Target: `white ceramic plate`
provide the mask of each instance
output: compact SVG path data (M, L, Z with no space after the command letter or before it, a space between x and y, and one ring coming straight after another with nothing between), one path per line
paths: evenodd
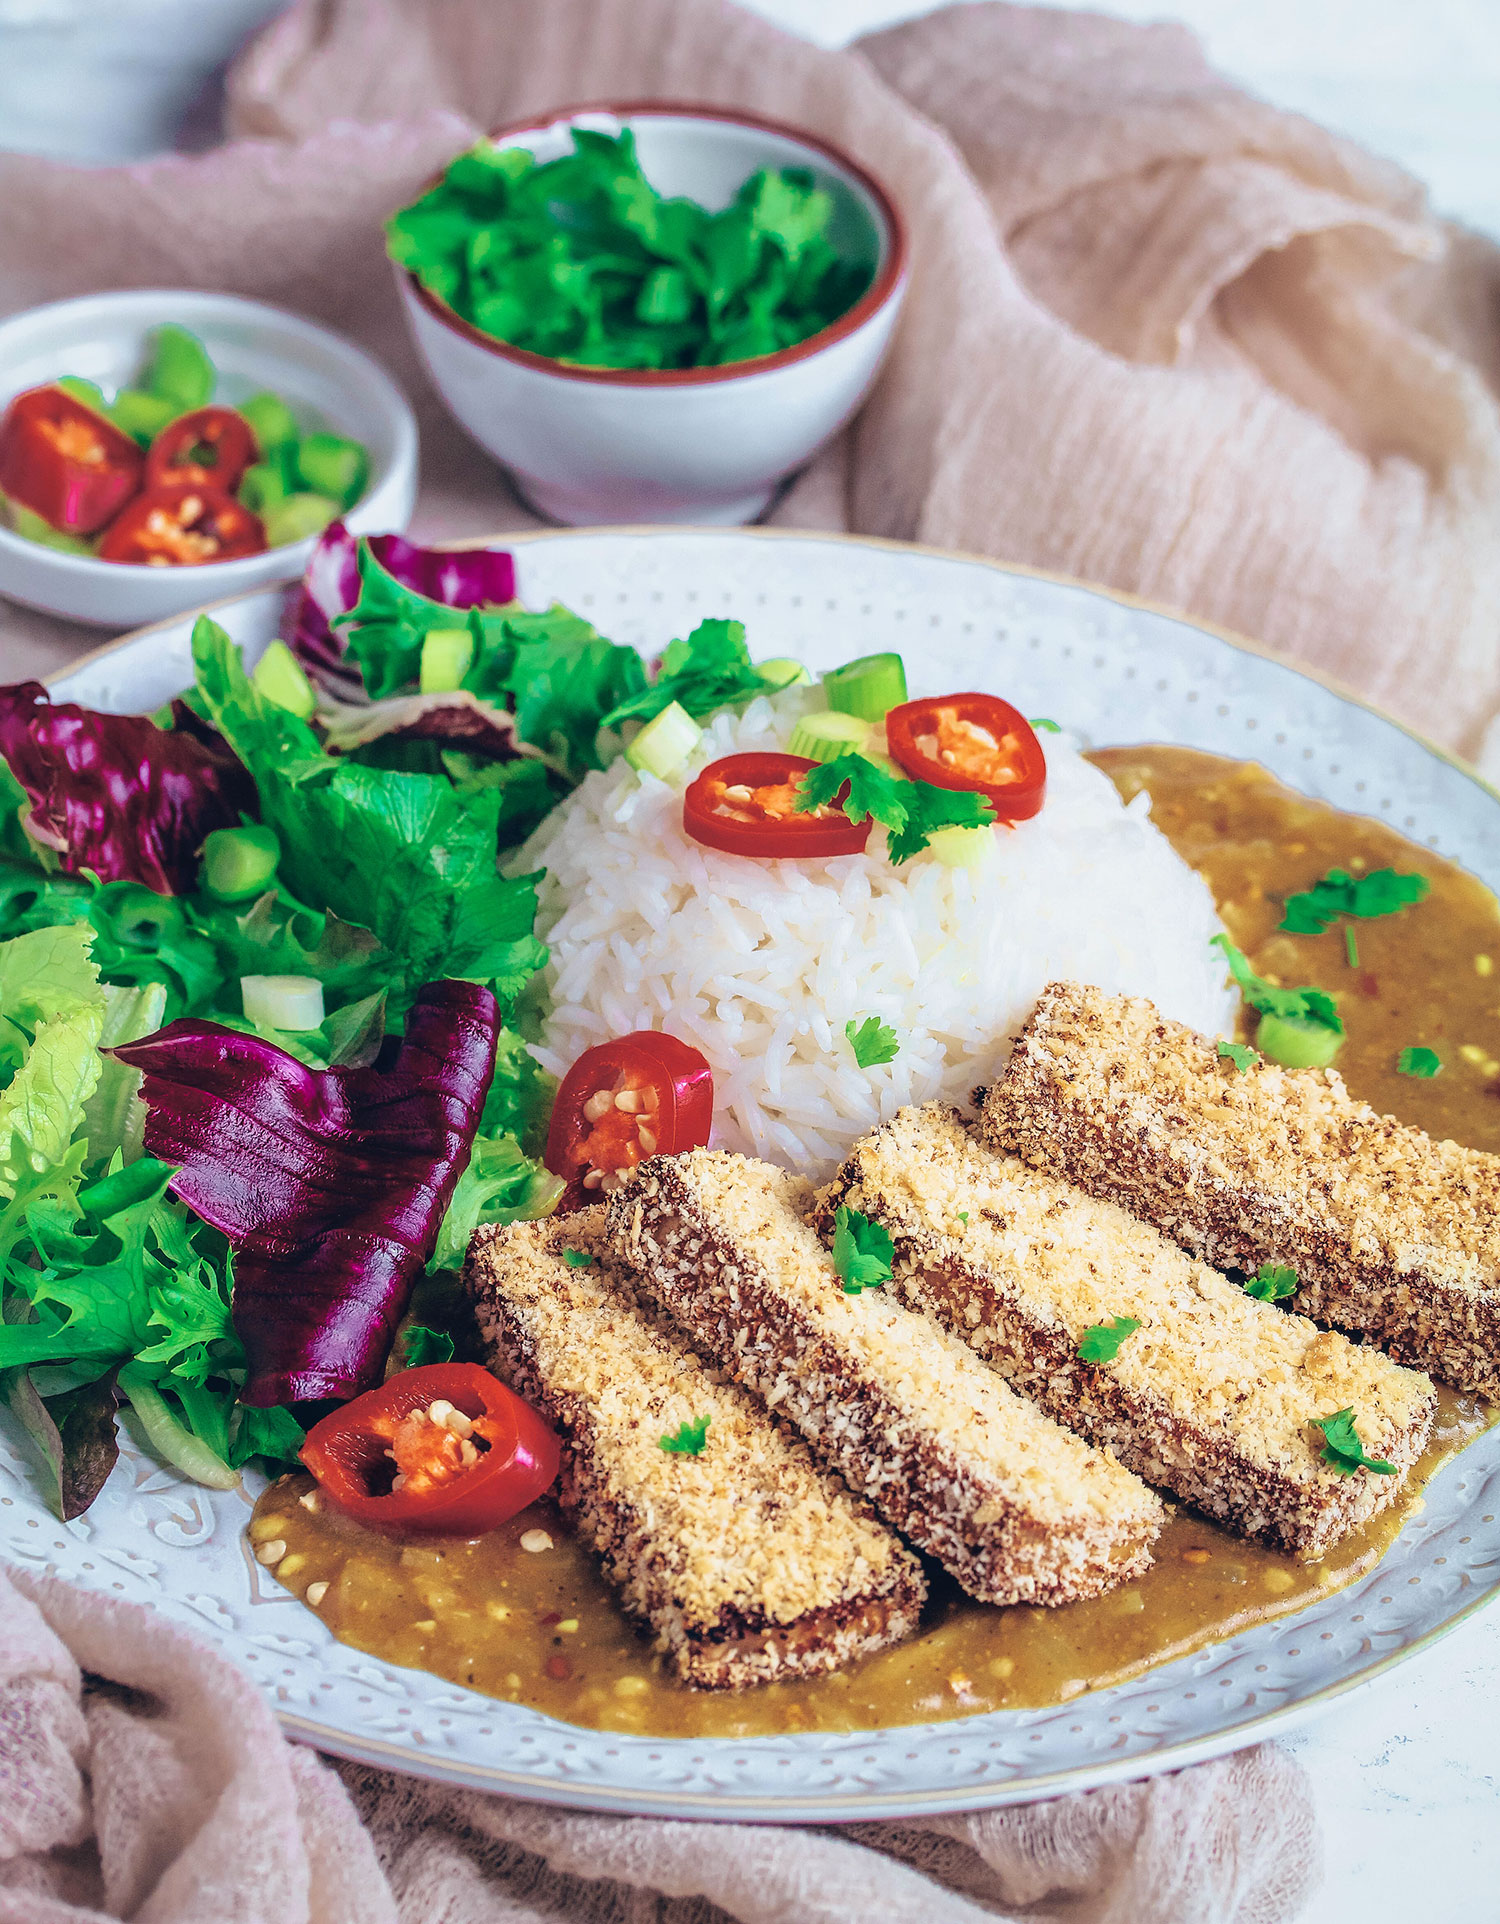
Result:
M788 1822L886 1817L992 1805L1143 1774L1231 1749L1300 1719L1440 1636L1500 1588L1500 1433L1490 1432L1432 1481L1424 1509L1368 1578L1297 1613L1122 1684L1057 1707L875 1732L709 1741L636 1738L576 1728L347 1649L250 1559L243 1537L249 1500L190 1487L128 1450L87 1517L61 1526L38 1498L24 1446L0 1433L0 1554L83 1585L146 1601L215 1642L257 1677L291 1734L353 1758L544 1801L621 1812ZM1385 820L1500 888L1500 796L1389 721L1273 660L1172 617L1069 584L900 546L811 536L673 531L547 534L516 541L521 596L532 605L562 598L611 635L653 651L707 614L742 616L758 655L797 654L816 667L884 647L903 650L918 685L990 687L1105 744L1157 738L1258 760L1308 794ZM56 692L111 708L150 708L187 680L189 622L183 621L103 651L54 684ZM220 620L253 649L274 633L278 598L264 593L219 610Z

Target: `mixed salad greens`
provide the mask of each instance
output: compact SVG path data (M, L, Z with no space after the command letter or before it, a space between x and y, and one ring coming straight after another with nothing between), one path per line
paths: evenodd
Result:
M366 1391L388 1366L441 1361L447 1337L402 1322L422 1271L457 1266L477 1223L549 1213L564 1187L540 1162L553 1090L516 1028L517 1001L547 955L533 931L537 876L505 879L496 864L584 774L621 752L625 734L673 704L696 718L784 682L785 666L753 667L739 623L711 620L669 648L656 670L561 606L533 613L516 604L510 557L492 552L439 556L392 536L359 544L338 524L322 539L281 641L248 673L237 646L206 616L194 630L194 687L152 717L107 715L52 701L37 683L0 690L0 1388L45 1455L59 1512L75 1516L95 1497L116 1455L114 1411L124 1401L158 1454L200 1482L230 1486L245 1462L293 1460L318 1403Z
M745 180L731 204L715 214L689 198L663 198L642 173L629 128L616 137L575 126L572 154L541 164L529 150L482 141L450 164L439 182L387 223L389 255L463 319L487 335L546 357L593 368L664 369L725 365L772 354L820 332L854 305L872 283L873 265L840 252L833 239L834 199L806 169L761 170Z

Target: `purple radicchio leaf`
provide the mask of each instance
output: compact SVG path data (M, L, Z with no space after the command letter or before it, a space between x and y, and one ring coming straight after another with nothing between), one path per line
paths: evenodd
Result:
M331 524L320 537L311 554L301 584L289 593L280 635L316 681L353 690L363 686L358 671L345 665L345 643L331 627L332 619L354 607L359 595L358 541L341 520Z
M486 703L467 690L438 693L400 695L360 705L323 702L317 718L324 731L324 746L332 753L351 754L378 739L410 740L423 739L489 759L504 761L524 757L543 759L541 751L519 740L515 718L508 711Z
M196 1020L180 1020L140 1042L116 1047L115 1056L143 1072L146 1153L179 1166L171 1187L190 1207L229 1238L235 1252L234 1321L248 1360L243 1402L261 1407L309 1399L350 1398L377 1383L413 1286L430 1256L454 1188L468 1160L493 1071L500 1016L494 995L474 982L447 980L422 987L412 1004L403 1039L388 1041L374 1067L313 1070L261 1038Z
M362 688L360 673L345 662L346 641L331 626L334 619L352 609L359 599L358 540L340 520L326 529L313 550L301 587L292 594L281 635L315 679L332 688L352 692ZM420 546L395 533L370 537L367 542L373 558L405 588L456 609L502 605L516 599L514 557L506 550L483 548L454 552Z
M224 745L217 751L193 732L160 729L146 716L98 713L70 703L52 703L40 682L25 682L0 688L0 753L29 797L28 830L35 840L56 850L66 871L94 870L104 881L130 880L164 894L188 893L195 886L199 853L209 831L239 824L242 814L259 812L252 778Z

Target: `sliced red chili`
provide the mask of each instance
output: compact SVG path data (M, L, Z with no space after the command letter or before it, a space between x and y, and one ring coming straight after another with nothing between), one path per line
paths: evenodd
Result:
M686 833L706 847L753 857L820 858L861 852L869 839L870 820L852 822L839 807L829 804L809 812L796 812L797 784L819 764L806 758L777 751L740 753L722 759L706 767L685 791L683 820Z
M529 1505L554 1482L561 1462L558 1438L539 1413L478 1364L450 1362L405 1370L322 1419L309 1433L299 1455L331 1502L354 1519L378 1528L473 1537L495 1528Z
M947 789L980 792L990 799L1001 822L1026 820L1040 812L1045 794L1046 764L1043 748L1029 722L1009 703L989 694L967 692L907 702L887 713L885 724L889 753L909 778Z
M188 566L241 558L266 551L265 529L259 518L221 489L181 483L149 490L132 501L106 530L99 547L100 558L112 562L152 566Z
M134 440L58 386L45 386L22 393L11 404L0 427L0 491L59 530L77 535L90 535L108 523L140 487L144 460Z
M146 458L145 478L148 489L183 482L233 493L248 467L258 459L258 444L249 422L234 409L210 406L187 413L168 423L153 439Z
M673 1155L708 1144L713 1102L712 1070L701 1052L670 1034L642 1030L586 1051L571 1067L557 1092L544 1160L549 1170L569 1183L559 1207L565 1211L583 1206L616 1187L625 1171L653 1154Z

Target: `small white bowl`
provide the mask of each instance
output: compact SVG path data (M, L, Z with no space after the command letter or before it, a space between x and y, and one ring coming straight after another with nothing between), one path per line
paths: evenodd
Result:
M201 338L220 376L215 396L232 404L266 388L281 394L306 425L357 439L370 451L370 476L365 493L344 518L355 532L401 531L413 511L417 485L417 428L411 408L391 378L364 353L323 328L274 307L231 296L183 290L143 290L89 295L29 310L0 323L0 416L15 395L69 373L96 382L108 391L137 380L153 328L171 320ZM300 574L314 545L312 538L242 559L181 568L126 565L62 553L0 527L0 593L47 612L116 629L140 625Z
M854 161L810 135L743 113L661 103L630 103L569 108L544 121L504 128L490 137L501 147L524 146L545 161L570 152L573 126L614 134L632 129L643 171L658 191L721 209L757 168L809 168L836 199L835 243L867 249L876 270L869 290L845 315L802 343L755 360L718 367L655 371L595 369L564 364L490 338L466 322L402 268L396 273L417 346L437 388L462 427L509 470L522 494L545 517L570 526L639 522L731 525L751 521L765 509L780 482L830 440L854 413L872 383L891 336L907 283L906 244L900 215L887 192Z

